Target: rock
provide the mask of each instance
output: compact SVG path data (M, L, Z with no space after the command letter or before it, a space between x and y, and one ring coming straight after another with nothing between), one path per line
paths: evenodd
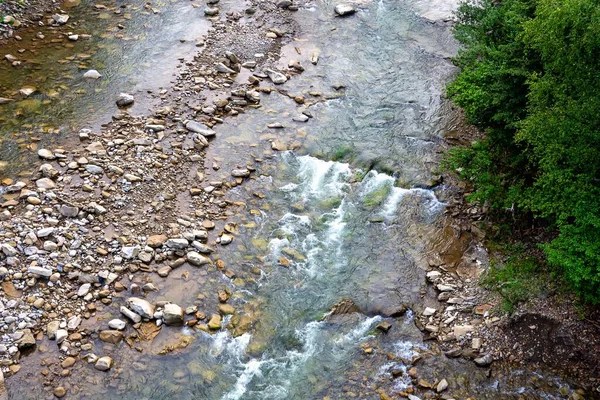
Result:
M34 337L30 329L25 329L21 332L23 332L23 336L18 340L17 345L19 349L24 349L35 346L36 342Z
M440 393L444 391L448 388L448 383L446 379L442 379L437 385L436 389L437 393Z
M60 398L64 397L67 393L66 389L64 387L60 386L59 386L54 389L53 393L55 397Z
M47 189L53 189L57 186L56 185L50 178L42 178L37 180L36 181L36 185L38 188Z
M104 171L102 167L96 165L88 164L90 165L86 165L86 171L91 174L96 175L103 174Z
M229 304L218 304L218 311L223 315L233 315L235 312L235 308Z
M232 169L231 175L234 177L246 177L250 176L250 171L247 169L234 169L233 171Z
M377 325L376 328L386 333L391 329L392 325L390 322L386 321L383 321Z
M210 7L208 7L204 9L204 14L207 16L214 16L218 15L219 11L220 10L216 7L212 8Z
M68 319L67 326L68 330L73 331L77 329L81 323L82 322L82 318L80 316L76 315L74 316L73 316Z
M43 159L52 160L56 158L56 157L53 152L47 149L41 149L39 150L38 151L38 156Z
M154 315L155 309L154 305L147 301L143 299L135 297L131 297L126 300L128 307L143 318L152 319Z
M475 364L481 367L486 367L490 365L493 361L493 357L491 353L482 356L474 359Z
M96 70L95 70L91 69L93 70L88 70L83 76L84 78L89 79L95 80L101 78L102 75Z
M86 284L82 284L78 290L77 296L78 295L79 297L83 297L88 294L91 288L91 284L89 283L84 283Z
M0 248L5 255L8 256L14 256L17 254L17 250L14 247L7 243L3 243L0 247Z
M461 347L460 346L456 347L455 347L443 353L447 356L445 357L454 358L459 357L461 356L463 352Z
M124 173L123 178L131 182L138 182L142 180L142 178L132 174L125 174Z
M28 268L28 272L36 275L48 278L52 275L52 270L43 267L35 266L29 266Z
M182 308L175 304L169 303L164 306L163 313L163 320L166 325L178 325L183 323L184 319L184 312Z
M61 367L64 368L69 368L73 366L76 362L76 359L73 357L68 357L61 362Z
M109 370L112 366L113 362L112 358L108 356L104 356L99 358L96 362L94 366L94 368L101 371L105 371Z
M458 339L474 329L474 326L470 325L455 325L453 329L453 332L456 339Z
M191 264L196 266L200 266L208 264L212 264L212 262L209 258L198 253L193 251L186 253L186 258L187 262Z
M348 16L354 14L357 10L351 5L343 3L340 4L336 5L334 9L335 13L339 16Z
M69 19L69 15L63 14L56 14L52 15L52 17L53 21L54 20L57 25L63 25L67 23Z
M68 331L64 329L58 329L56 332L55 338L58 345L60 345L68 336Z
M79 213L79 208L77 207L66 205L62 205L60 209L60 213L65 217L71 218L76 217Z
M288 0L279 0L276 5L277 5L277 7L285 9L289 8L292 4L292 1Z
M193 132L198 133L205 137L211 137L216 135L216 132L205 125L195 121L191 120L190 120L185 123L186 130L187 129Z
M224 234L223 234L220 239L221 239L220 242L221 245L226 245L230 244L233 240L234 239L232 235Z
M178 238L176 239L169 239L165 242L165 246L174 249L181 250L186 249L189 245L189 243L187 239L182 238Z
M221 328L221 322L222 318L220 314L212 314L211 318L208 323L208 325L209 329L213 330L217 330Z
M123 334L121 331L117 330L105 330L100 332L99 336L100 340L107 343L116 344L120 343L123 338Z
M54 340L56 338L56 334L60 327L60 322L58 321L52 321L47 324L46 331L47 335L50 340Z
M359 307L355 304L353 300L347 298L341 300L331 308L329 315L330 316L355 313L362 313Z
M424 311L423 312L423 316L431 316L436 313L437 310L434 308L426 307Z
M112 329L120 330L124 330L126 327L126 322L119 319L112 319L112 320L108 322L108 326Z
M270 80L275 84L282 84L286 82L287 81L287 77L283 74L279 72L275 71L268 69L270 70L266 70L266 72Z
M140 252L140 246L125 246L127 247L122 247L120 255L125 259L130 260L136 258Z
M231 74L235 74L237 72L232 69L226 66L224 63L220 62L215 65L216 70L221 73Z
M126 307L125 306L121 306L120 308L120 312L128 318L135 323L137 323L141 322L142 318L141 316L135 313Z
M134 98L132 95L125 93L120 93L117 98L116 103L118 107L126 107L134 103Z

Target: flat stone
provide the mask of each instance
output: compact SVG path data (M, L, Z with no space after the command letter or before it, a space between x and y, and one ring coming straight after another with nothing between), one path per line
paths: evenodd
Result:
M29 266L28 268L28 272L36 275L48 278L52 275L52 270L43 267L35 266Z
M124 330L126 327L126 322L119 319L112 319L112 320L108 322L108 326L112 329L120 330Z
M56 157L53 152L47 149L41 149L39 150L38 151L38 156L43 159L52 160L56 158Z
M76 358L72 357L66 357L61 363L61 367L64 368L69 368L73 366L76 362Z
M196 252L192 251L186 254L186 258L187 262L191 264L196 266L200 266L208 264L212 264L212 261L207 257Z
M36 180L36 185L38 188L47 189L53 189L57 186L56 185L52 179L48 178L43 178Z
M71 218L76 217L79 213L79 208L74 206L65 205L63 204L60 209L60 213L65 217Z
M187 239L181 238L177 238L175 239L169 239L165 242L165 246L174 249L181 250L186 249L189 245L189 243Z
M195 121L191 120L190 120L185 123L185 128L190 131L201 134L202 136L207 137L211 137L216 135L216 132L205 125Z

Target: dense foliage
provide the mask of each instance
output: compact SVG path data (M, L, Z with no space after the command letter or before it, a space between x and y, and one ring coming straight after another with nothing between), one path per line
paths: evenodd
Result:
M448 96L464 109L468 119L486 134L469 148L454 149L448 159L449 165L458 170L463 178L472 181L475 188L472 198L498 210L509 208L523 215L530 214L549 223L557 233L556 239L542 245L550 264L561 267L568 283L586 300L596 303L600 302L600 4L594 0L481 0L462 4L457 12L458 22L454 35L464 46L454 61L462 70L448 88Z

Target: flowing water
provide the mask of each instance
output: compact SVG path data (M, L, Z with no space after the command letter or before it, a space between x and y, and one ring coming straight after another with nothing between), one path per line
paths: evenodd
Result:
M234 243L218 254L238 275L232 280L214 269L193 281L165 289L161 297L177 296L178 304L190 305L203 286L229 288L233 293L231 303L252 320L251 329L238 329L243 324L234 317L229 321L235 329L225 329L213 335L184 328L174 334L174 328L165 329L142 354L126 348L115 356L118 375L99 374L85 364L76 372L86 377L78 387L81 398L164 399L245 399L380 398L376 389L405 390L410 382L404 374L394 379L392 369L407 371L411 357L436 351L415 327L411 310L401 317L394 317L407 305L419 303L424 286L425 260L433 240L444 229L445 187L429 185L435 175L444 124L450 119L440 95L453 70L447 58L457 50L446 25L423 20L408 3L385 0L364 3L358 15L345 19L332 18L333 3L319 1L295 13L302 34L282 50L283 62L298 56L306 67L305 73L285 84L290 93L321 92L321 101L308 109L315 117L305 124L291 122L291 117L298 112L292 100L276 93L264 98L261 109L225 121L209 150L209 158L222 165L221 171L208 171L209 179L219 179L236 165L263 158L255 178L228 192L231 200L247 202L245 211L231 217L240 227ZM553 398L561 382L538 375L552 386L544 393L531 382L531 373L516 371L489 379L485 371L464 360L438 359L435 363L426 360L421 367L434 380L444 376L453 381L451 389L478 398ZM329 308L343 298L352 298L365 314L327 316ZM159 356L156 350L176 336L193 338L187 349ZM14 398L36 398L38 390L11 378L8 389ZM121 54L137 51L141 60L154 61L140 42L120 53L105 55L107 67ZM276 138L301 144L298 151L273 153L268 142ZM165 8L163 27L173 26L176 4ZM286 128L274 134L264 127L275 121L285 121ZM388 334L379 333L375 326L386 319L393 327ZM321 53L316 67L308 61L313 51ZM205 25L196 21L192 29L202 31ZM105 30L99 21L87 28ZM167 53L164 63L175 63ZM178 29L166 38L179 37ZM36 122L44 113L30 117ZM364 349L374 347L374 355Z

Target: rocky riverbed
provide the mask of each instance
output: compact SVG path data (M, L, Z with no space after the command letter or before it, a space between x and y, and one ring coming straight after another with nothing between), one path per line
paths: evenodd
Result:
M296 11L318 11L334 33L338 21L376 12L373 3L320 4L287 1L238 3L211 0L188 5L212 26L196 43L197 55L180 61L172 84L151 92L151 112L139 115L133 111L144 93L122 93L110 99L113 120L96 128L77 129L77 137L55 146L28 148L37 158L33 174L4 177L1 234L2 316L0 320L2 371L9 376L9 398L22 398L24 384L36 385L32 397L95 398L144 392L162 362L172 376L161 388L171 395L199 380L207 387L204 398L264 398L278 392L261 386L246 389L266 364L294 376L297 364L317 355L316 344L328 344L329 336L313 336L317 330L348 332L332 342L346 358L338 364L356 365L335 375L348 383L328 387L311 375L312 396L383 398L517 398L520 384L524 393L582 398L591 385L578 387L552 377L536 387L504 367L489 367L503 355L496 332L506 324L475 283L489 260L470 227L457 225L450 211L445 218L438 218L443 205L435 196L452 201L437 176L423 184L435 169L434 151L418 149L425 169L407 167L401 178L420 180L421 188L399 189L394 178L308 157L282 164L278 153L315 145L318 140L303 129L346 95L344 83L304 82L303 73L318 79L323 61L329 66L333 57L303 37L305 26ZM398 258L383 259L385 266L363 272L356 302L346 300L324 319L313 317L349 294L347 286L314 302L313 314L304 328L286 326L287 320L274 317L287 308L260 293L262 286L275 293L288 291L265 281L279 269L298 269L286 285L303 291L305 281L319 289L323 283L310 265L314 253L339 268L341 247L339 234L349 218L384 204L384 214L364 216L366 225L387 230L384 234L410 242ZM299 198L278 200L290 208L276 227L267 227L266 216L276 205L278 173L288 174L291 168L311 183ZM262 111L269 116L248 140L243 127L231 122ZM280 340L276 332L292 329L284 340L285 356L270 356L268 342ZM192 358L206 347L213 358L232 353L219 367ZM42 17L57 28L68 23L65 9ZM323 237L317 229L300 242L307 218L327 228ZM412 123L409 139L423 142L428 150L436 138L418 138L419 123ZM414 213L406 216L413 224L403 227L395 215L399 204ZM87 80L111 79L100 70L86 68ZM443 26L449 14L423 14L424 18ZM435 59L444 69L443 51L430 44ZM423 244L416 238L436 232L434 243ZM411 122L414 101L402 103ZM121 6L102 6L102 11L118 14ZM288 194L305 184L302 180L283 190ZM490 377L501 383L502 391L488 386ZM364 195L363 204L347 211L343 205L356 203ZM314 205L309 199L317 193L327 196ZM334 246L319 254L318 241ZM265 373L278 383L282 378L270 369ZM65 30L60 40L68 41L76 33ZM238 380L219 382L218 373ZM425 107L414 115L436 114ZM223 368L234 359L234 372ZM442 117L433 130L448 122ZM272 229L276 238L262 237ZM308 396L297 387L295 396ZM436 89L430 97L440 102ZM18 60L5 59L13 68ZM473 376L468 383L461 371ZM421 47L423 38L411 38ZM218 141L225 131L228 141ZM335 287L335 280L321 287ZM374 270L383 278L373 279Z

